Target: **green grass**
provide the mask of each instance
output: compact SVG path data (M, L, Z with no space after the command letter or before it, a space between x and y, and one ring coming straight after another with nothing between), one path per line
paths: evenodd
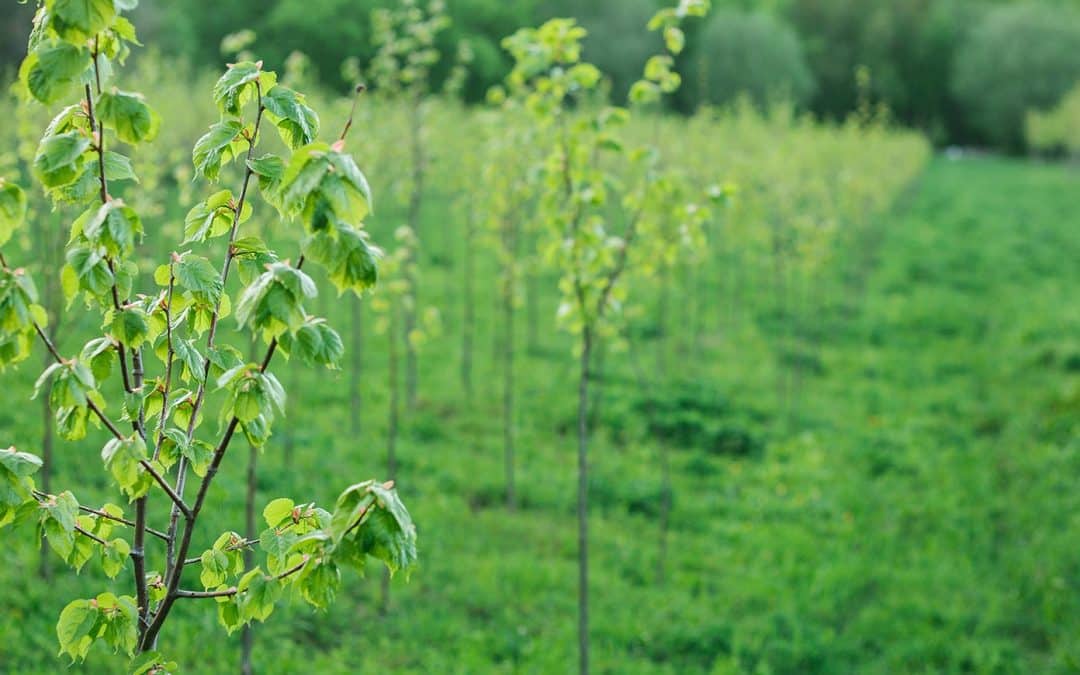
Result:
M752 269L732 315L722 288L707 286L701 301L708 327L698 360L689 359L680 333L669 342L662 387L639 388L628 358L640 358L654 378L658 340L637 338L633 354L607 354L592 454L592 578L594 666L597 673L1053 673L1080 670L1080 496L1073 477L1080 471L1080 252L1075 199L1080 176L1066 168L1000 160L937 161L893 212L848 238L814 284L819 303L793 318L797 352L807 366L786 415L776 385L780 360L764 261ZM323 615L299 605L278 612L258 630L257 669L265 673L567 673L575 659L574 366L569 339L543 325L540 349L520 364L519 475L522 508L511 514L502 507L499 396L491 331L495 286L480 283L476 402L469 406L458 384L459 315L457 271L429 264L422 283L423 300L441 306L446 326L422 354L421 407L406 420L398 485L418 524L422 561L409 582L394 580L391 615L376 615L377 577L345 580L339 602ZM383 474L386 380L383 339L368 333L362 435L351 436L343 374L329 377L281 366L290 399L295 464L285 467L281 432L261 455L260 500L283 494L327 503L347 481ZM34 584L38 551L6 536L0 555L0 671L13 674L59 672L53 625L63 603L106 588L96 569L74 578L59 569L51 585ZM225 639L210 605L186 603L166 628L162 644L194 673L231 672L238 665L239 635ZM24 398L37 366L24 365L17 376L6 376L0 419L6 442L32 449L39 435L39 407ZM674 510L665 583L656 583L659 443L670 447L674 473ZM93 443L60 446L58 486L75 479L105 488ZM242 529L243 494L213 491L197 546L223 529ZM436 231L447 219L445 200L434 199L426 215L436 259L454 259L449 237ZM120 673L120 661L96 647L85 672ZM236 446L219 485L242 483L244 449ZM663 433L649 433L645 412L650 395L657 403ZM634 333L657 335L648 311ZM553 311L554 287L548 282L542 320Z

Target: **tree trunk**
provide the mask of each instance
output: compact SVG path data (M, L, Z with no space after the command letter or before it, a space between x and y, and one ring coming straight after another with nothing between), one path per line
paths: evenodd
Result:
M46 494L51 494L51 481L53 469L53 418L49 403L48 396L41 396L42 418L42 466L39 473L41 488ZM41 543L41 555L39 565L39 576L44 580L48 581L52 575L47 542L43 539ZM47 366L52 363L51 355L46 353L45 361Z
M592 329L587 324L583 330L578 399L578 450L577 465L578 471L577 494L578 546L578 565L579 569L578 590L578 627L579 671L580 675L587 675L589 671L588 569L588 429L590 361L592 350Z
M659 457L661 469L661 478L662 482L659 521L659 544L656 573L658 585L663 585L665 581L666 564L668 548L668 542L673 490L671 480L670 461L667 443L661 439L659 446ZM651 400L649 416L653 415Z
M525 282L527 333L526 337L528 353L535 355L540 351L539 336L539 293L535 271L527 268L525 275Z
M425 177L425 159L422 135L423 113L420 100L415 100L412 106L410 126L411 130L412 186L408 208L407 222L418 241L422 241L420 229ZM407 337L416 329L416 309L418 297L418 283L416 275L416 268L419 263L419 252L412 248L406 278L412 303L405 307L404 315L405 333ZM405 384L407 409L412 410L416 408L418 385L418 356L411 340L405 340Z
M473 397L473 382L472 373L474 332L475 328L474 279L474 252L475 226L473 214L471 208L466 222L465 248L463 254L463 284L464 288L463 307L463 319L461 373L461 380L467 403L471 408Z
M515 478L515 463L514 392L515 338L513 295L514 295L513 266L511 261L507 274L503 300L504 343L503 384L504 466L506 484L505 489L506 506L510 511L516 508Z
M293 425L285 423L283 433L283 462L286 470L291 470L293 465L293 459L295 452L295 430ZM299 368L291 367L290 363L288 375L290 398L291 404L297 408L300 408L299 393L301 388L300 383L301 374Z
M389 324L388 329L389 341L388 362L390 399L389 401L387 437L387 471L389 480L395 480L397 463L396 446L399 427L400 404L399 399L399 378L398 373L399 367L398 340L403 337L399 334L397 315L398 309L396 301L392 301L389 313ZM384 570L381 582L381 594L379 608L379 614L384 615L389 611L390 595L390 578L388 570ZM407 332L404 339L408 345Z
M252 540L257 537L256 507L258 452L258 447L250 445L247 473L247 486L245 510L245 539ZM252 653L254 642L254 625L248 624L243 627L241 650L241 675L253 675ZM246 570L254 567L254 552L249 546L244 549L244 561Z
M361 298L353 296L350 303L351 312L352 344L351 348L349 389L350 399L350 429L354 437L361 433L362 391L361 386L363 348L364 344L363 329L363 308Z

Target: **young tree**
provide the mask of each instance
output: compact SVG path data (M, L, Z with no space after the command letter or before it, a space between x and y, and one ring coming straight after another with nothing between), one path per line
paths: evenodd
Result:
M578 618L579 670L583 675L589 671L588 534L588 486L589 394L593 350L597 341L615 334L611 315L627 297L624 274L639 269L639 259L652 256L652 231L639 225L651 189L656 150L646 148L627 151L618 137L618 129L630 119L630 111L607 107L575 114L571 101L597 88L602 75L593 65L581 62L581 43L586 31L569 19L553 19L537 29L522 29L503 42L516 61L507 82L513 94L522 100L552 144L544 163L538 218L549 227L546 257L561 275L559 286L563 298L558 313L560 323L577 336L578 378L577 445L577 501L579 576ZM650 23L650 28L662 30L670 54L651 58L646 67L645 78L631 88L631 100L644 104L678 88L679 78L672 70L674 55L683 49L684 37L679 25L685 16L703 16L707 11L706 0L683 0L677 8L662 10ZM619 177L601 158L603 152L613 152L634 168L633 187L621 189Z
M21 88L42 103L53 104L80 90L82 99L63 108L45 131L34 160L34 174L52 200L81 206L83 212L72 224L61 281L69 304L79 300L102 321L102 334L88 342L75 357L65 357L45 332L47 318L30 277L0 254L0 367L25 359L36 337L56 361L40 376L35 390L48 396L60 437L79 442L95 427L109 434L100 456L115 488L135 506L130 519L118 505L86 506L70 490L55 494L39 490L33 478L43 462L36 456L12 449L0 451L0 526L32 527L66 563L78 570L97 557L106 576L115 580L131 558L133 596L109 591L67 604L56 627L62 653L81 662L97 640L132 657L133 672L165 672L176 667L158 650L160 634L178 600L213 599L226 631L268 618L287 586L316 608L333 600L343 566L362 570L369 554L395 570L410 567L416 557L414 525L390 482L364 481L342 491L332 511L280 497L262 510L267 527L256 540L225 531L199 556L189 557L208 493L238 431L255 447L264 444L285 407L285 392L269 367L278 350L330 367L341 357L341 340L323 319L308 315L304 305L318 294L314 283L301 269L306 259L323 266L337 287L362 293L375 283L375 252L361 225L372 203L366 181L341 139L333 145L317 142L318 118L301 94L276 83L275 74L250 61L232 64L212 90L222 118L194 145L193 158L197 175L216 183L227 164L239 162L242 178L238 195L223 189L195 206L185 219L185 243L152 273L154 285L145 293L135 292L144 275L133 253L144 234L141 218L120 194L132 173L129 159L111 148L147 144L157 132L160 120L141 95L119 89L111 79L136 41L134 26L121 14L136 3L97 0L75 3L52 0L39 8L20 76ZM281 259L258 237L239 235L253 212L251 187L257 183L263 200L306 235L295 264ZM221 320L232 313L239 327L266 344L261 361L247 363L235 348L215 340ZM25 215L25 194L7 182L0 187L0 244L6 242ZM280 134L291 155L256 154L266 122ZM168 527L151 527L149 503L163 498L172 508ZM184 571L199 566L203 590L189 590ZM246 567L243 552L258 544L265 563ZM220 410L218 432L204 425L205 409ZM219 268L197 251L213 252L215 244L224 255ZM185 495L189 471L198 479L195 497ZM150 358L161 362L152 374Z
M431 0L425 9L417 0L403 0L398 10L378 9L372 13L373 38L377 51L373 64L373 79L381 95L404 100L408 113L409 172L406 226L422 241L421 222L429 160L426 135L427 95L430 91L431 70L439 61L441 55L435 45L436 38L451 25L442 0ZM412 409L416 406L418 383L418 356L410 341L405 342L405 391L407 408ZM407 337L417 328L417 317L413 308L406 308L401 328ZM414 275L405 279L410 286L409 296L418 297L418 283Z
M401 426L401 382L400 335L404 317L408 311L414 311L415 299L410 294L411 288L410 279L415 278L414 264L419 243L413 232L406 226L401 226L395 231L396 249L383 259L381 267L382 281L379 292L371 298L371 308L380 315L375 327L377 332L387 337L389 403L387 413L387 474L392 481L396 479L398 462L397 447ZM438 329L438 314L432 309L425 312L421 324L423 328L414 329L409 335L410 345L418 350L423 340ZM388 613L390 600L389 575L383 575L381 588L380 613Z

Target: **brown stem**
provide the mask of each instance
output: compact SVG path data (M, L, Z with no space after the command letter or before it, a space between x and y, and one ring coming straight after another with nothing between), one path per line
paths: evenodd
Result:
M179 598L200 599L226 597L231 597L237 595L240 591L234 586L226 589L211 591L194 591L183 589L179 589L175 591L175 597ZM267 579L276 581L284 579L302 570L308 563L310 559L306 558L302 562L283 572Z
M250 161L254 156L264 110L261 86L256 80L257 110L253 131L248 141L247 158L241 192L233 212L233 221L228 240L227 250L221 273L222 288L224 289L235 254L233 244L236 238L251 179L254 173L250 166ZM205 400L206 384L211 368L209 353L213 350L220 313L220 298L212 315L207 338L207 356L193 406L187 432L189 443L193 437L198 415ZM186 458L181 457L178 464L175 492L182 498L186 487L188 464ZM166 555L166 578L170 577L173 570L182 570L183 565L175 565L176 560L185 558L186 551L177 553L171 544ZM175 541L181 510L175 506L171 511L168 531L171 541ZM187 513L188 525L192 525L192 520Z

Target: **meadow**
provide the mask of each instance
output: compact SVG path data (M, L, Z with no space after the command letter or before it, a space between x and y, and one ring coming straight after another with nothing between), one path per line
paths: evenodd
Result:
M645 110L622 129L623 142L660 148L658 207L643 217L659 245L630 260L635 270L591 360L589 475L592 669L600 673L1064 673L1079 670L1078 501L1070 474L1080 466L1080 265L1074 198L1080 181L1074 167L992 157L953 159L933 155L927 140L867 106L840 123L824 123L780 103L767 110L740 103L683 117ZM346 352L339 370L316 371L294 359L273 366L288 391L287 411L262 449L238 442L224 463L192 550L201 552L224 530L243 531L252 509L279 495L331 504L344 484L392 474L417 526L419 562L384 588L382 570L346 575L335 603L324 611L287 603L254 629L253 670L268 673L570 673L577 658L577 335L558 321L565 300L537 173L544 136L514 107L462 105L451 92L414 100L375 92L360 96L349 144L375 195L366 230L387 253L384 278L361 298L335 293L325 271L311 269L321 291L313 308L340 332ZM184 68L150 52L123 75L162 114L161 134L132 155L138 182L116 190L140 214L151 241L134 253L144 280L184 239L185 217L209 192L190 166L190 146L216 118L210 89L219 74ZM54 625L67 600L125 586L128 573L108 582L95 559L76 577L24 528L10 528L0 547L0 672L18 674L62 672ZM58 269L74 212L31 189L29 223L3 251L37 278L61 351L73 353L102 329L78 299L65 309ZM241 632L226 636L212 607L180 603L161 637L184 672L232 672L240 665ZM39 454L49 412L29 395L48 355L36 345L33 356L2 373L0 444ZM11 97L1 103L0 174L29 188L37 140L53 112ZM97 458L108 434L92 429L84 441L54 443L51 485L77 485L84 505L118 499ZM332 142L353 106L297 72L281 76L323 112L321 137ZM260 204L248 226L282 251L294 251L301 233ZM87 673L123 673L128 659L98 643L80 668ZM613 194L642 177L614 154L597 161ZM219 338L247 355L254 347L227 316ZM406 223L419 245L413 258L398 253ZM592 98L566 115L587 120L602 105ZM151 505L151 522L167 520L168 500ZM244 168L223 168L222 184L236 185ZM395 323L415 308L413 335ZM415 349L415 381L401 361ZM615 199L596 211L617 212Z

